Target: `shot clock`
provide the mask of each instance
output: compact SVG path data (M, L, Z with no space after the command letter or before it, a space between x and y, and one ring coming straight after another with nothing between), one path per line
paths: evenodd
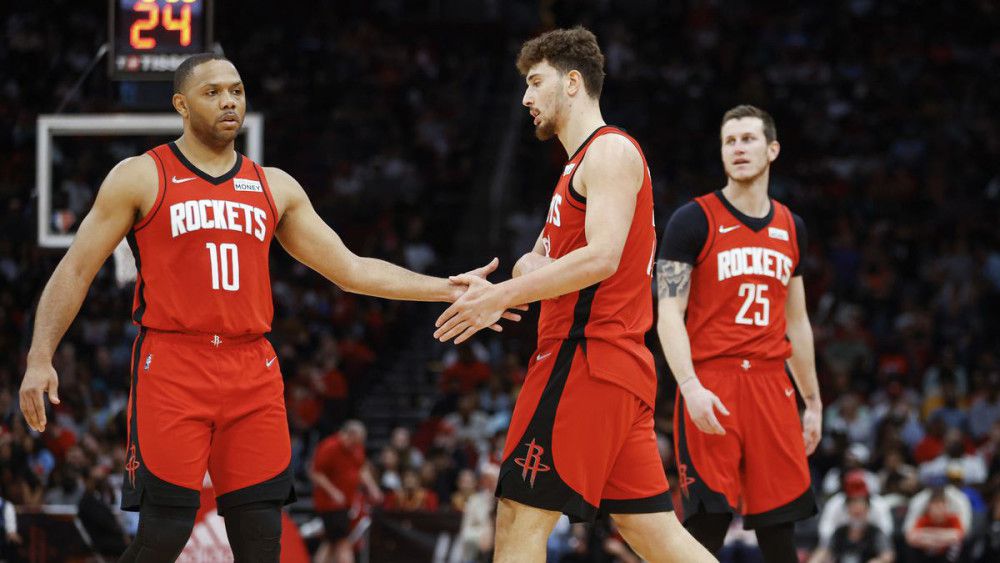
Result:
M109 35L110 39L109 74L115 80L169 80L176 68L187 56L212 49L212 30L213 0L109 0Z

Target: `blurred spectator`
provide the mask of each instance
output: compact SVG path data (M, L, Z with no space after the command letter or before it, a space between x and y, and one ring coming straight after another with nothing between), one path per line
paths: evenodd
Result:
M423 465L424 457L420 450L415 447L411 444L411 433L409 429L404 427L395 427L390 436L390 446L396 451L399 461L400 467L407 468L417 468Z
M939 417L928 421L924 437L916 446L914 450L914 458L917 463L921 464L927 462L936 458L944 453L946 425L943 419Z
M969 430L973 440L981 441L987 438L990 431L1000 419L1000 381L989 381L983 376L977 385L968 413L969 425Z
M395 449L390 446L385 446L382 450L379 456L379 485L384 490L397 490L401 488L401 484L399 455Z
M464 469L459 472L456 484L456 491L452 494L450 505L453 510L460 512L464 511L468 501L477 489L477 479L474 471L470 469Z
M364 447L366 439L366 430L363 424L355 420L348 420L340 431L324 439L317 446L309 475L312 481L314 506L324 525L324 539L316 555L318 562L340 562L353 561L353 550L348 539L352 518L350 514L360 485L364 484L373 501L381 502L382 494L367 465Z
M864 468L869 463L870 451L868 447L858 443L852 443L846 449L840 466L831 468L826 474L822 483L822 493L828 496L832 495L841 489L843 482L843 476L852 471L860 471L864 478L868 490L874 493L880 492L880 482L876 475Z
M91 469L85 481L85 490L78 504L78 518L89 536L95 551L102 556L118 558L125 551L130 540L126 535L112 508L116 496L107 483L108 468L104 466L96 466Z
M866 540L874 540L860 523L869 524L878 530L883 538L891 538L893 534L893 520L889 504L879 495L871 493L866 482L866 475L863 471L855 469L846 473L844 477L843 490L833 495L823 506L818 525L819 546L830 551L836 559L847 547L847 543L835 548L832 543L838 530L843 530L841 535L848 534L851 538L842 537L838 539L842 542L857 543L863 535ZM859 522L856 517L863 514L866 519ZM877 549L875 554L882 554L881 549ZM861 498L863 503L852 502Z
M982 458L975 454L967 453L965 440L961 431L957 429L952 429L947 432L944 441L944 452L932 460L922 463L919 467L920 478L924 482L929 482L933 480L940 480L945 477L949 466L955 465L959 467L965 483L970 484L981 484L985 482L987 477L986 466Z
M484 362L476 359L471 345L467 344L458 345L458 357L456 361L442 372L440 385L442 392L446 395L464 395L474 392L478 386L488 381L490 374L490 367Z
M920 482L917 469L905 462L904 452L896 448L884 453L883 466L878 475L881 486L881 495L892 510L898 507L905 508L910 498L920 490Z
M976 541L972 547L970 555L972 559L975 563L994 563L1000 560L1000 495L996 495L990 508L987 521L985 527L985 533Z
M462 563L478 563L487 561L491 558L494 538L494 522L496 503L495 491L499 472L499 466L491 463L482 464L478 488L468 499L465 503L459 537L462 547Z
M927 512L932 497L943 499L946 506L938 511L956 515L962 530L967 531L971 529L972 521L971 507L967 497L958 489L950 485L945 485L924 489L912 498L903 524L903 537L909 537L910 532Z
M422 485L420 477L414 469L408 469L403 472L402 479L402 488L398 491L393 491L385 496L384 508L388 510L413 511L430 511L437 510L439 502L436 494Z
M454 432L455 438L477 450L480 443L484 443L488 436L488 418L478 407L478 396L474 393L468 393L459 398L456 412L450 414L445 417L443 423Z
M846 501L846 508L847 521L839 524L828 542L815 551L809 561L811 563L891 563L895 557L889 534L871 521L869 498L866 494L849 494Z
M911 559L914 563L933 562L952 562L958 560L962 547L962 542L967 530L958 515L950 509L948 501L942 489L936 489L931 493L925 509L916 519L912 527L906 530L906 540L911 549Z
M18 533L16 513L13 502L7 498L1 487L0 489L0 562L14 560L14 551L18 545L20 545L22 540Z
M824 426L826 431L832 433L837 432L845 434L850 442L870 445L873 441L874 420L867 406L863 404L857 395L849 392L838 399L825 410L826 422Z

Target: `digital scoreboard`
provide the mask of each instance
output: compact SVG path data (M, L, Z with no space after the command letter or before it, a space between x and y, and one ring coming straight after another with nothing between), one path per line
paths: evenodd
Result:
M188 55L212 50L212 32L213 0L109 0L109 34L110 40L109 73L113 80L169 80L177 67Z

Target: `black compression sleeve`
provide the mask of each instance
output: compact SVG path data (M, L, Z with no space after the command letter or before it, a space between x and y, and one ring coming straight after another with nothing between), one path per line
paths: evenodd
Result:
M805 224L801 217L793 213L792 214L796 230L796 235L799 252L799 260L792 275L795 276L799 276L803 274L803 258L806 252L808 243L808 236Z
M694 265L708 237L708 221L700 205L694 200L677 209L671 217L664 231L659 250L658 259L665 261L676 261Z

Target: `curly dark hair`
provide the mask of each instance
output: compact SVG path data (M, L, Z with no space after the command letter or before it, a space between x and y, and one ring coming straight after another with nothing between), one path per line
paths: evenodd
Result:
M564 74L572 70L577 70L583 78L585 89L591 98L598 99L601 93L605 74L603 69L604 57L593 33L581 25L570 29L558 29L547 32L524 43L517 58L517 69L525 76L532 66L545 61Z

